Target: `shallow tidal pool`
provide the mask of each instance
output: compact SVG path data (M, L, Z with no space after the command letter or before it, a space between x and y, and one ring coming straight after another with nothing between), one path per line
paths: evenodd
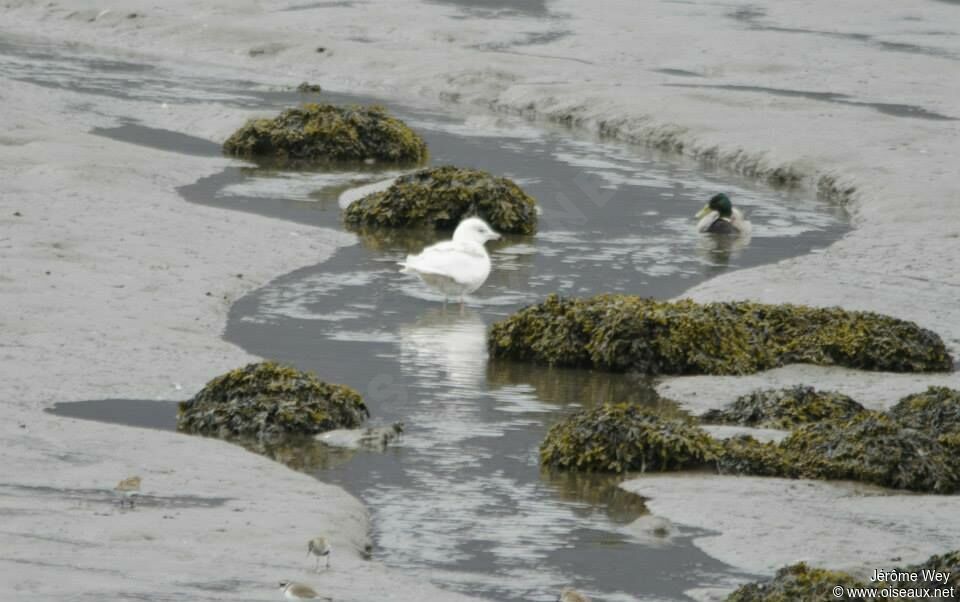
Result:
M365 396L375 423L405 422L404 439L382 452L332 450L325 455L287 450L287 461L325 481L341 484L368 504L373 520L374 558L449 588L498 600L555 600L559 588L573 584L599 600L682 600L690 589L723 586L752 578L710 558L691 543L707 531L649 521L641 498L617 488L617 479L540 473L536 450L550 424L576 408L613 400L663 405L645 378L487 361L486 333L490 323L553 292L574 296L619 291L667 299L716 274L816 251L840 237L849 228L843 212L804 193L777 192L691 163L659 157L640 149L502 116L441 114L388 103L389 108L422 134L430 147L432 163L478 168L512 178L539 201L543 213L535 236L508 236L490 246L494 267L488 282L467 300L465 309L445 304L415 279L397 272L397 261L450 233L384 231L349 237L328 261L284 275L234 303L224 337L254 354L314 371L323 379L353 386ZM302 101L367 102L371 99L339 94L307 97L246 82L183 75L167 68L3 42L0 46L0 74L84 94L108 95L126 102L192 102L273 112ZM349 189L401 173L395 170L285 171L237 161L223 172L179 188L185 200L322 226L318 238L342 230L340 195ZM121 141L203 157L220 155L217 143L143 124L131 113L94 132ZM719 240L696 235L693 215L710 195L726 191L754 224L751 240ZM172 404L105 401L59 405L59 413L144 426L171 428Z

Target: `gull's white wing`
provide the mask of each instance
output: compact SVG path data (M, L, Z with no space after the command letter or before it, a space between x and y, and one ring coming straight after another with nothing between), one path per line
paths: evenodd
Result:
M446 241L430 246L418 255L409 255L404 264L404 272L415 272L446 277L463 284L482 283L490 273L490 262L489 257L481 247L476 248L472 245L465 245L451 241Z

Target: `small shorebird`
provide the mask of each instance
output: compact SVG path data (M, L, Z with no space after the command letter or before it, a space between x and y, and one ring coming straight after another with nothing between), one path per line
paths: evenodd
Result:
M312 553L317 559L316 570L319 571L319 561L321 557L325 557L326 561L326 568L329 568L330 556L332 549L329 545L324 537L317 537L312 539L308 543L308 558Z
M295 601L314 599L320 599L319 594L312 588L302 583L294 582L280 581L279 586L286 600ZM331 598L325 598L327 601Z
M585 595L578 592L570 588L564 588L558 598L558 602L591 602L591 599Z
M132 509L134 505L134 499L139 493L142 479L138 476L133 476L122 480L115 486L114 491L123 496L120 500L120 505L122 508L127 501Z

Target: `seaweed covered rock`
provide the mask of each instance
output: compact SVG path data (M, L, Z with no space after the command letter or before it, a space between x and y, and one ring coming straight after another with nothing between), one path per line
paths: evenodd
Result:
M931 589L929 590L953 588L954 595L950 597L933 598L927 597L926 600L960 600L960 549L940 555L936 555L917 565L912 565L898 570L898 572L913 573L919 575L919 581L909 583L909 587ZM950 573L946 582L926 579L937 571L943 574ZM899 584L900 588L905 584Z
M586 299L570 299L551 294L543 303L525 308L508 318L493 325L489 338L490 356L568 366L597 367L615 371L631 370L648 374L671 373L745 373L760 370L770 363L754 353L749 331L721 308L699 305L686 300L675 303L657 301L633 296L609 294Z
M944 387L930 387L924 392L907 396L900 400L889 412L893 419L903 425L929 433L947 450L955 456L960 457L960 391Z
M345 222L352 227L372 226L379 227L426 227L440 229L453 229L463 218L476 215L482 218L499 232L529 234L535 232L537 223L536 202L511 180L481 171L450 166L441 166L422 170L399 177L388 189L370 194L350 204L345 211Z
M785 429L790 429L799 425L829 419L848 419L865 411L863 406L848 396L834 392L819 391L809 386L798 386L775 390L759 390L740 397L727 407L719 410L711 410L701 415L701 420L707 423L722 424L737 424L746 426Z
M866 601L865 597L848 597L844 594L839 597L834 595L833 589L838 586L845 588L859 588L867 585L847 573L813 568L802 562L779 569L773 579L765 582L751 583L741 586L726 598L726 602L815 602L831 600Z
M819 365L836 365L859 369L898 372L952 371L953 361L939 335L912 322L872 312L849 311L836 307L820 308L787 304L776 305L745 303L730 304L754 328L769 328L766 345L772 345L777 366L792 363L807 363Z
M550 295L544 302L528 307L493 325L489 337L490 356L568 366L595 367L613 371L636 371L649 374L745 374L797 362L899 372L947 371L953 363L940 336L913 323L873 313L846 311L841 309L739 302L699 304L689 300L670 302L616 294L608 294L584 299L573 299Z
M825 421L800 427L779 444L788 461L796 468L800 477L813 478L858 480L893 488L940 493L952 493L960 491L960 460L929 433L904 426L884 414L865 412L848 421Z
M864 411L851 419L827 420L799 427L780 443L761 443L748 436L734 438L721 442L717 460L718 471L726 473L795 478L854 480L899 489L949 494L960 491L960 458L930 434L904 426L882 413Z
M849 573L811 567L802 562L781 568L771 580L743 585L728 596L725 602L818 602L822 600L872 601L886 599L908 602L923 600L957 600L960 589L960 550L933 556L921 564L892 569L894 573L916 574L920 580L905 582L863 582ZM912 589L916 591L928 590L920 597L865 597L847 595L850 589L894 587L908 592ZM924 571L938 571L942 574L950 573L946 583L924 580ZM844 589L840 596L836 596L833 589L838 586ZM940 590L944 596L934 596L935 590Z
M925 392L907 396L900 400L889 412L896 421L903 425L933 434L945 446L953 449L956 453L960 453L960 391L944 387L929 387Z
M213 379L191 399L180 404L178 416L178 430L227 438L240 437L271 437L281 435L309 435L337 428L354 428L360 426L369 415L361 396L351 388L342 385L325 383L312 374L272 362L250 364Z
M288 109L273 119L251 119L224 142L225 153L246 158L266 158L296 162L344 162L372 160L391 163L420 163L427 158L427 147L422 138L406 125L379 106L343 106L310 103L297 108Z
M716 463L719 474L728 474L791 478L798 478L800 474L800 469L791 463L778 443L774 442L761 442L748 435L741 435L720 440Z
M649 471L666 471L702 465L715 457L716 443L708 434L689 420L678 418L666 418L635 404L607 404L577 412L551 427L540 447L541 466L552 468L604 472Z

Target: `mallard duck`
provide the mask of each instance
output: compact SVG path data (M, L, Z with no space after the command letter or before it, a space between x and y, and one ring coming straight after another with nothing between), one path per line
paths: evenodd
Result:
M425 284L443 294L446 299L451 296L458 297L463 304L463 296L476 290L486 281L491 269L491 260L484 246L485 242L499 239L500 235L494 231L485 221L477 217L470 217L460 222L453 235L452 240L438 243L426 248L419 255L408 255L405 261L401 263L403 273L416 274Z
M713 196L709 201L696 215L699 220L697 227L697 232L727 235L745 235L750 233L751 225L739 210L733 207L729 197L722 192Z

